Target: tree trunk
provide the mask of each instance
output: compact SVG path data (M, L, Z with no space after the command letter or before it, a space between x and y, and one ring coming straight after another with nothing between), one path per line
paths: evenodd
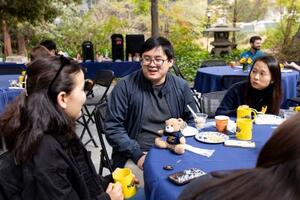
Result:
M5 20L2 20L3 35L4 43L4 55L7 56L11 56L12 54L11 38L9 33L7 25Z
M151 32L152 36L159 36L159 32L158 17L158 0L151 0L151 25L152 27Z
M26 52L25 39L24 34L23 36L22 32L18 31L17 36L18 53L18 55L22 55L26 56Z

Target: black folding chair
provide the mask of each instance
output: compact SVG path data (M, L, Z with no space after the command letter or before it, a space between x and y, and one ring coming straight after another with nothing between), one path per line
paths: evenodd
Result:
M248 76L238 75L223 75L221 81L222 89L225 90L229 89L232 85L238 82L244 81L248 79Z
M206 60L202 62L200 66L201 68L206 67L222 66L226 66L227 64L225 60Z
M102 175L103 171L103 168L107 168L110 172L111 173L113 172L112 163L112 162L109 158L107 150L105 145L103 135L104 137L104 123L107 106L107 102L105 102L101 104L96 106L94 114L94 116L97 132L98 134L101 147L101 149L100 154L101 152L100 158L99 175Z
M83 127L82 134L81 132L80 138L82 141L85 131L89 132L88 133L90 138L84 145L86 145L90 142L93 142L94 146L98 148L97 144L94 139L88 126L91 121L94 123L95 122L93 118L96 106L99 105L104 102L108 100L107 99L108 92L112 84L112 82L114 78L114 72L111 70L99 70L96 75L96 77L93 81L93 85L92 90L95 95L92 99L88 96L82 110L82 114L81 119L77 120ZM102 93L99 95L100 94L95 94L98 89L103 89ZM90 112L89 108L93 108ZM79 120L82 119L82 121ZM97 86L98 88L95 87Z
M24 69L22 67L15 65L17 66L1 66L0 69L0 75L4 75L15 74L21 74Z
M227 91L225 90L221 91L218 91L207 93L202 94L201 101L201 108L202 112L207 114L209 118L213 118L215 115L215 113Z
M285 101L287 101L287 105L290 107L291 106L299 106L300 104L300 97L296 97L294 98L290 98Z

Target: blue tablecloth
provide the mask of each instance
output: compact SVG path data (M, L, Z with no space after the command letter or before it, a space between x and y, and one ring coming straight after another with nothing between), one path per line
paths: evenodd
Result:
M0 112L1 114L4 110L6 105L15 99L15 97L19 95L22 91L22 89L9 89L9 80L18 80L18 76L20 75L0 75Z
M113 71L114 71L116 77L120 78L125 76L141 68L140 63L141 62L128 62L124 61L126 62L87 62L81 63L82 66L86 68L87 68L87 78L94 78L96 74L99 69L109 69ZM1 67L6 68L12 66L19 66L24 69L26 69L26 66L23 64L10 63L6 63L0 62L0 69Z
M0 75L0 88L5 87L9 87L10 82L8 81L12 80L16 80L18 81L18 79L19 75Z
M5 109L6 105L14 100L23 90L24 89L12 89L4 88L0 88L0 115Z
M194 87L198 92L205 93L222 90L221 80L223 75L243 75L248 76L249 72L243 72L242 69L236 68L232 68L228 66L222 66L220 67L212 67L202 68L198 69L194 83ZM297 81L299 77L299 72L292 70L294 71L290 72L282 73L282 80L283 96L283 100L284 104L283 107L285 107L285 103L286 99L291 98L293 98L297 96Z
M264 125L254 125L253 130L253 140L256 144L256 148L253 149L249 148L226 147L221 144L206 144L198 142L192 137L187 138L187 144L189 144L196 147L208 149L216 149L215 153L209 158L187 151L182 155L176 155L165 149L152 148L147 155L144 166L145 191L147 200L175 200L179 195L185 186L178 186L168 181L168 175L183 170L194 167L201 169L207 173L218 170L228 170L244 168L251 168L255 167L257 157L262 147L270 137L274 129L270 126ZM175 170L167 171L162 168L166 165L172 165ZM203 130L215 130L215 127L210 127Z
M84 62L86 63L81 63L83 67L87 68L87 73L86 78L90 78L91 79L95 78L95 76L98 70L104 69L108 69L114 71L114 73L115 77L119 77L117 78L123 77L131 73L140 69L141 68L140 63L141 62Z
M0 62L0 68L5 68L13 66L18 66L26 70L26 68L25 64L10 63Z

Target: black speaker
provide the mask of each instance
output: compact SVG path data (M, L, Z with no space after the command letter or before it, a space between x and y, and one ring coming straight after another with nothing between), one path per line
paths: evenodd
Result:
M122 35L120 34L114 34L111 36L112 46L112 57L113 61L118 60L124 60L124 40Z
M82 44L82 48L83 62L89 61L87 62L93 62L94 60L94 54L93 45L91 41L84 41Z
M132 57L138 52L141 57L141 49L145 39L143 34L136 34L134 35L126 35L126 60L128 60L128 55L129 53L133 56Z

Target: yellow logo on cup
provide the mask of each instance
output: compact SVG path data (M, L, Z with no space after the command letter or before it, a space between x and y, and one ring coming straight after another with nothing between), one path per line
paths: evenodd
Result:
M240 140L251 140L252 138L252 126L253 124L252 119L246 118L238 118L236 121L236 138Z
M125 199L129 198L135 195L136 193L136 188L134 180L134 177L130 169L128 168L117 168L112 174L113 178L115 182L119 182L122 186L122 188L124 196Z
M19 83L23 83L24 81L24 75L23 77L22 75L18 77L18 79Z
M238 107L237 112L237 118L245 118L252 119L252 112L255 120L256 117L257 110L256 112L256 110L251 108L247 105L242 105Z

